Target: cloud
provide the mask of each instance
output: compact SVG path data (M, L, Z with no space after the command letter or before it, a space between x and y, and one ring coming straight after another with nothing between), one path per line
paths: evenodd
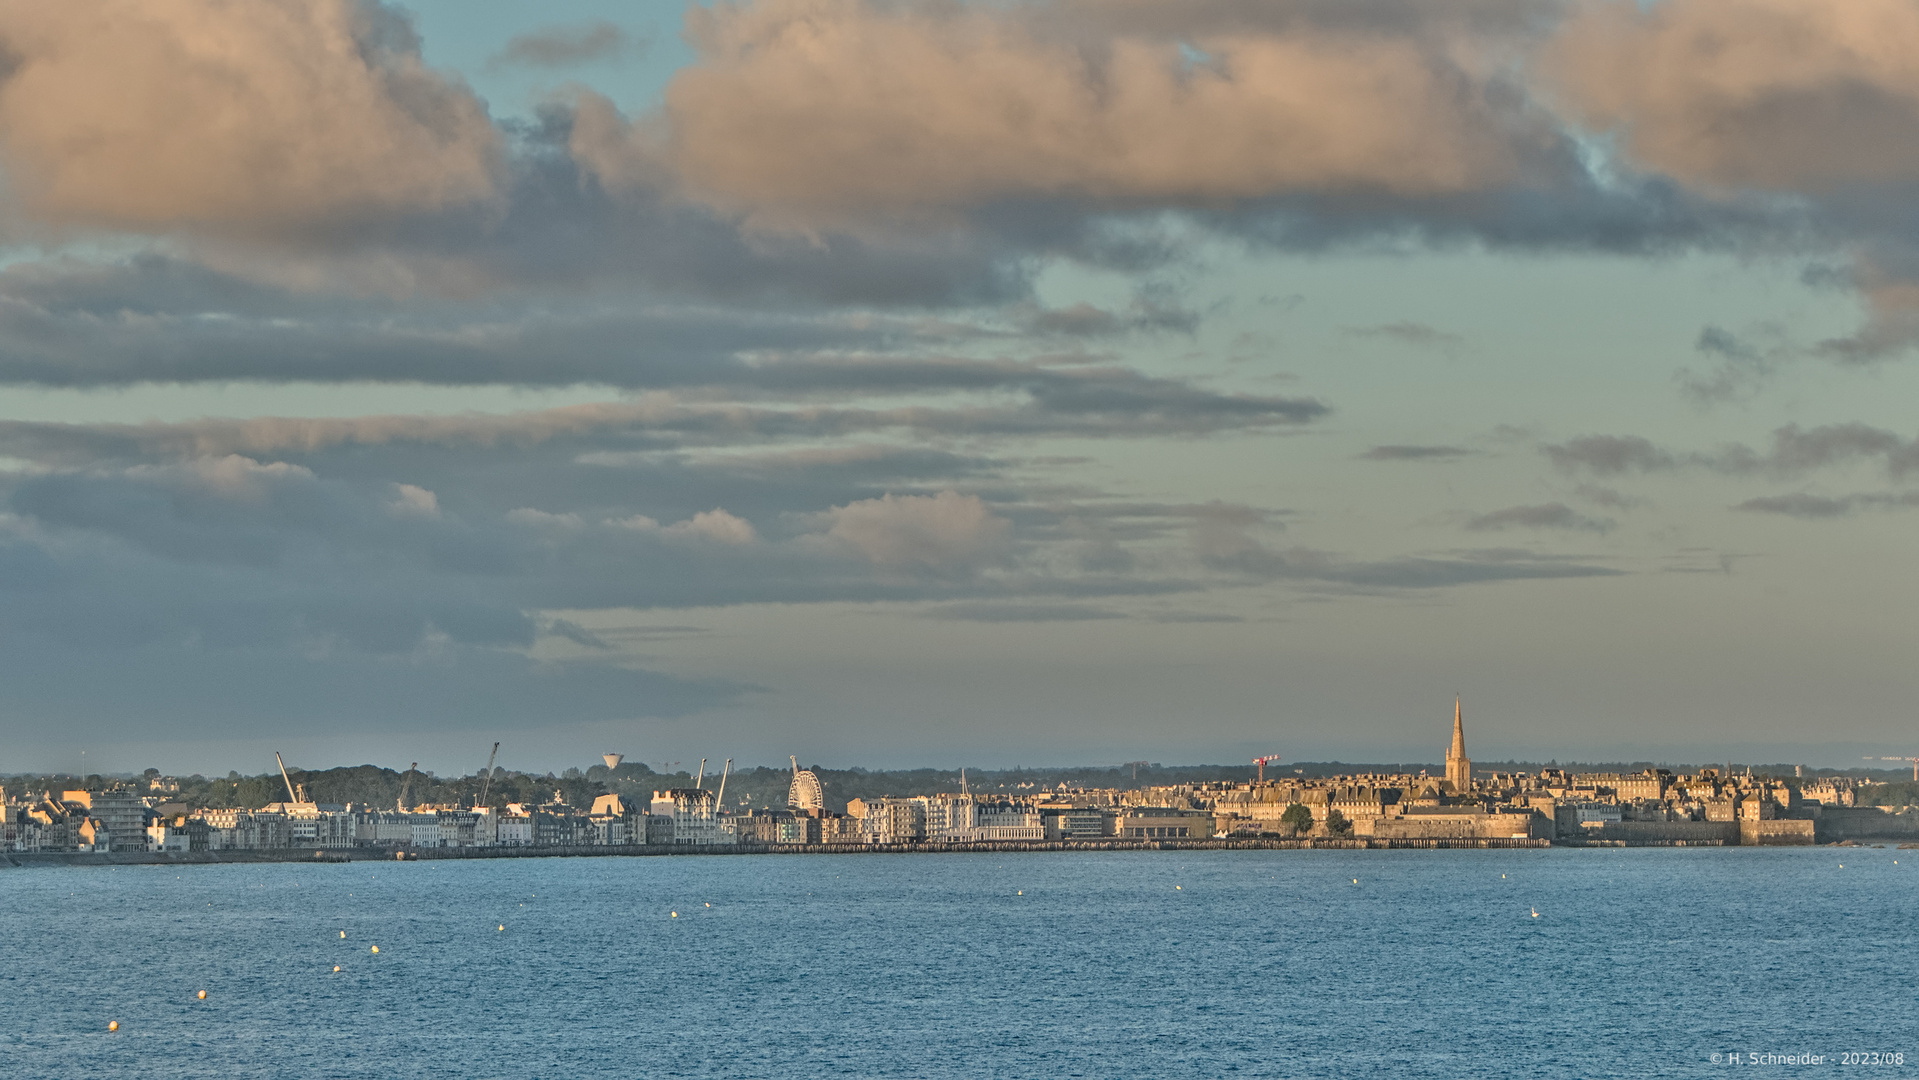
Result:
M1210 570L1249 579L1347 587L1367 591L1441 588L1500 581L1611 576L1620 572L1562 557L1514 549L1481 550L1437 556L1418 556L1366 561L1301 546L1278 551L1264 544L1254 532L1269 516L1253 508L1217 503L1193 509L1192 545L1201 564ZM1514 508L1524 513L1553 508ZM1549 511L1545 517L1562 520Z
M1770 451L1761 457L1737 447L1719 455L1720 468L1737 472L1762 470L1779 474L1801 473L1865 457L1881 457L1891 475L1901 476L1919 466L1919 442L1905 439L1895 433L1857 422L1803 429L1796 425L1788 425L1773 431Z
M1575 438L1564 443L1544 446L1542 450L1555 466L1567 471L1588 471L1597 475L1616 475L1631 472L1645 472L1673 468L1676 462L1672 455L1656 447L1647 439L1637 436L1611 436L1598 435Z
M1713 450L1679 454L1660 448L1639 436L1589 436L1540 447L1543 453L1561 470L1605 475L1694 468L1735 476L1757 474L1792 476L1877 458L1890 477L1898 479L1919 468L1919 439L1908 439L1894 432L1860 423L1843 423L1804 428L1792 423L1774 430L1764 450L1733 442Z
M1417 445L1382 445L1371 448L1358 456L1363 460L1386 461L1437 461L1452 460L1477 453L1469 449L1451 446Z
M440 517L440 509L434 492L410 484L396 483L394 497L388 504L389 509L395 516L433 519Z
M1710 326L1702 329L1694 348L1714 361L1714 366L1703 374L1684 368L1675 376L1683 392L1696 403L1705 405L1751 398L1770 380L1780 365L1780 350L1764 350L1720 327Z
M1086 605L1060 604L1028 604L975 602L932 606L921 613L924 618L992 623L1097 621L1126 618L1124 614L1109 609Z
M67 263L17 265L0 270L0 383L76 386L237 380L422 382L443 385L597 385L692 392L692 397L756 400L749 413L769 422L795 422L764 402L1003 393L997 405L974 399L963 408L868 408L812 414L820 425L1038 431L1066 426L1087 434L1158 429L1190 433L1311 423L1331 411L1314 397L1224 393L1081 354L983 359L966 354L983 342L1016 354L1031 346L991 317L934 319L926 315L618 303L594 295L531 305L314 297L250 283L175 260L143 257L115 266ZM289 426L262 421L255 431Z
M1010 400L990 405L938 400L955 389L930 372L931 400L885 407L728 400L724 395L649 394L631 402L586 404L508 414L404 415L333 418L261 417L248 420L209 419L168 424L72 424L0 420L0 451L21 459L56 465L151 455L190 457L311 453L351 446L413 445L458 448L568 446L597 464L618 465L633 453L655 453L676 448L739 446L793 439L841 440L890 432L920 435L1127 438L1289 429L1326 411L1318 402L1211 394L1118 372L1078 371L1058 376L1033 370L1003 382L988 369L975 389L1003 391ZM736 471L811 465L814 470L928 469L953 473L976 467L982 460L931 450L890 450L870 445L799 450L797 457L714 459ZM891 381L882 374L871 383L828 377L826 384L846 396L877 391ZM1020 392L1027 376L1038 381Z
M1616 576L1623 572L1570 558L1514 549L1499 549L1375 560L1348 559L1328 552L1301 547L1281 552L1253 546L1210 559L1208 565L1258 579L1283 580L1369 592L1437 589L1508 581L1570 579Z
M1317 553L1301 553L1300 575L1366 590L1393 589L1429 589L1512 581L1575 579L1618 576L1623 571L1565 558L1529 552L1499 549L1437 557L1411 557L1367 562L1328 560Z
M425 66L414 31L401 15L378 4L338 0L233 4L207 0L147 4L132 0L97 3L14 5L0 28L0 50L9 58L0 88L0 151L12 194L37 222L58 226L163 233L186 227L233 235L289 234L487 203L495 197L501 170L502 141L480 101L464 85Z
M673 78L657 125L635 132L598 124L576 149L604 181L617 184L657 170L608 167L613 160L667 162L683 192L776 228L848 227L877 218L914 220L1003 200L1064 197L1116 203L1213 204L1305 191L1362 190L1400 196L1428 196L1482 190L1517 178L1552 139L1518 102L1461 61L1415 19L1384 28L1353 20L1295 18L1283 25L1197 15L1171 24L1088 7L998 8L879 4L858 0L764 0L689 11L686 32L699 58Z
M1581 483L1575 487L1575 493L1581 498L1596 505L1618 510L1631 509L1645 504L1645 500L1624 494L1614 489L1600 485L1588 483Z
M1919 492L1899 492L1895 493L1865 493L1834 497L1821 496L1808 493L1797 493L1753 498L1736 505L1734 509L1751 512L1776 514L1806 519L1828 519L1848 516L1861 509L1907 509L1919 507Z
M563 68L581 64L618 59L644 49L647 42L634 38L618 25L604 20L577 26L553 26L514 35L501 50L488 59L485 66L495 71L516 67Z
M1587 0L1560 30L1543 63L1577 117L1597 129L1618 133L1629 161L1692 185L1715 189L1824 194L1852 186L1896 184L1919 180L1919 74L1906 44L1919 36L1919 10L1903 0L1860 0L1835 6L1802 0L1671 0L1646 6L1626 0Z
M605 638L570 620L557 618L548 621L543 628L545 632L590 649L601 650L611 650L612 646Z
M1345 332L1354 337L1390 339L1411 346L1451 350L1464 344L1464 338L1457 334L1439 330L1426 324L1408 320L1374 326L1350 328Z
M756 531L750 523L720 508L698 513L688 520L667 527L664 531L668 535L702 539L730 545L750 544L758 538Z
M1857 291L1866 309L1866 322L1854 333L1821 341L1812 351L1819 356L1849 367L1881 362L1907 352L1919 341L1919 250L1900 232L1887 230L1875 238L1878 242L1855 255L1849 272L1839 276L1842 284Z
M736 547L751 544L760 538L750 522L721 508L698 512L688 519L664 526L651 516L638 514L605 522L612 527L690 542L709 542ZM513 521L539 528L575 529L584 525L578 514L554 515L527 509L516 509L508 515Z
M1496 531L1515 528L1570 530L1604 533L1611 530L1613 524L1610 520L1592 518L1579 513L1562 503L1539 505L1515 506L1472 517L1462 526L1469 531Z
M890 494L837 507L826 513L831 525L827 535L854 548L874 564L884 567L917 567L938 571L974 569L1007 558L1012 532L1010 522L994 514L979 497L946 490L932 496L898 496Z

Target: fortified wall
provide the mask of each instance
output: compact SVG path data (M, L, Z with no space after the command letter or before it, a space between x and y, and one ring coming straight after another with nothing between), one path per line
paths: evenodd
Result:
M1885 840L1919 841L1919 808L1904 807L1895 813L1878 807L1832 806L1820 808L1815 822L1819 842L1878 839Z

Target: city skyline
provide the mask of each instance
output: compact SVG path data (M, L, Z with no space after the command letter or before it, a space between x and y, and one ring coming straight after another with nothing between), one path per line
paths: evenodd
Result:
M653 759L937 763L1435 759L1433 704L1460 692L1486 758L1850 763L1919 752L1912 630L1918 248L1905 211L1919 174L1919 84L1888 45L1919 32L1910 4L1773 0L1178 5L1056 0L997 6L770 0L721 5L480 0L215 4L24 6L1 21L0 318L0 771L225 770L267 757L474 769L495 740L531 768L565 768L612 748Z
M25 858L219 862L228 857L291 861L736 852L880 852L1112 850L1114 845L1470 847L1623 846L1800 846L1905 840L1919 833L1910 802L1919 781L1919 756L1895 760L1913 765L1913 782L1747 768L1478 768L1468 756L1461 701L1456 697L1451 739L1440 774L1414 765L1298 768L1266 777L1271 754L1255 759L1258 775L1241 778L1227 768L1171 768L1150 761L1060 772L951 772L816 772L789 755L790 770L742 769L728 801L734 761L725 758L715 779L703 758L693 773L670 761L657 770L612 751L588 769L538 777L496 766L497 742L481 772L447 778L368 767L319 771L290 769L276 752L277 777L173 777L151 769L124 782L89 776L78 788L53 778L13 778L14 792L0 791L0 847L9 866Z

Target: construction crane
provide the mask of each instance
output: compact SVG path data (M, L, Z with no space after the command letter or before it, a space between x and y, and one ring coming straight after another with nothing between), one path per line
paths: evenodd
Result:
M707 759L703 758L700 761L698 774L696 778L695 788L699 788L703 787L703 782L704 770Z
M492 747L485 770L483 785L478 807L484 809L489 805L487 801L494 764L500 744L497 740Z
M1252 759L1259 769L1258 776L1259 782L1263 783L1263 775L1265 766L1269 763L1277 762L1283 759L1279 755L1275 754L1256 757Z
M727 776L730 771L731 758L725 759L725 763L723 769L722 778L716 801L716 807L724 808L724 794Z
M413 773L417 768L417 761L410 765L403 779L403 785L396 804L396 811L405 813L407 795L410 789L410 781Z
M276 751L275 755L289 796L289 801L295 804L301 804L307 801L304 795L304 785L302 784L297 792L288 774L280 753Z
M1914 776L1913 775L1914 782L1919 782L1919 757L1886 757L1882 756L1877 760L1888 761L1898 761L1911 763L1913 768ZM1870 756L1865 760L1871 760Z

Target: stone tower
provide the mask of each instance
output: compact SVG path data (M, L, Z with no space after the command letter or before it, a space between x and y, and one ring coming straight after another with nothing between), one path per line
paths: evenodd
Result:
M1446 757L1446 778L1456 792L1463 793L1471 791L1471 760L1466 756L1460 700L1456 696L1455 709L1455 724L1451 746Z

